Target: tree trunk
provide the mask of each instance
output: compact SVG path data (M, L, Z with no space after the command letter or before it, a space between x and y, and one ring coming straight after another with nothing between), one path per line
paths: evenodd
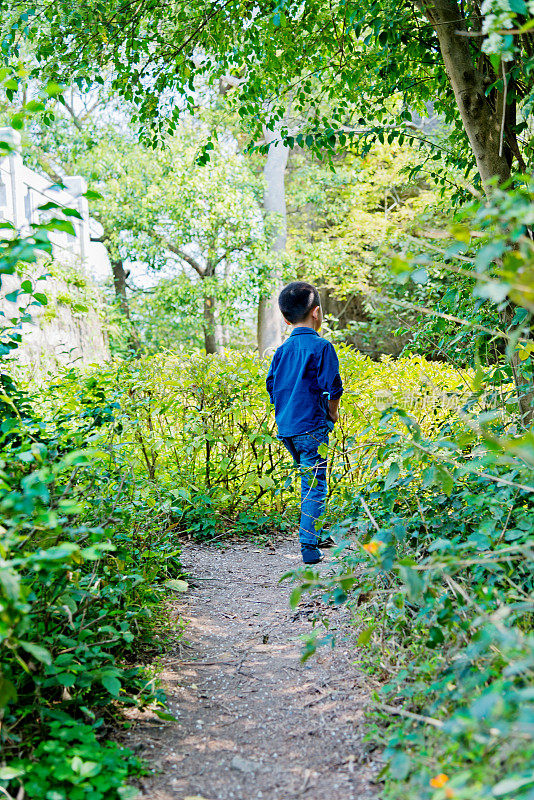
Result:
M115 294L117 300L120 308L125 317L129 320L130 316L127 294L127 281L128 273L125 271L122 259L118 259L111 262L112 267L113 279Z
M204 299L203 320L203 324L205 348L207 354L214 354L217 352L216 329L215 300L215 296L206 296Z
M124 268L122 259L116 259L111 262L113 277L113 281L116 298L119 304L119 308L128 322L128 326L129 330L128 337L129 344L136 353L140 351L140 341L136 330L131 320L127 292L127 280L129 273Z
M465 130L467 134L486 193L490 190L490 179L497 177L499 182L505 181L510 175L510 165L505 148L501 146L502 109L493 109L485 93L486 87L482 71L477 68L468 37L456 34L456 30L466 30L465 21L456 0L423 0L423 8L438 38L444 63L457 103Z
M278 296L281 286L279 262L280 254L285 251L287 236L287 218L285 194L285 171L287 164L289 149L285 144L274 142L280 138L280 125L276 125L274 132L264 127L265 142L270 145L264 170L265 183L263 205L265 222L274 264L273 289L269 295L261 296L259 302L257 328L258 350L261 357L268 350L274 349L280 345L282 340L282 318L278 305Z

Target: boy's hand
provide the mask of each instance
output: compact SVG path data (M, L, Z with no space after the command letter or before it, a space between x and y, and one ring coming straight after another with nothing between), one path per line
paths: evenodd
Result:
M336 398L335 400L329 400L328 402L329 412L329 416L332 422L336 423L339 419L339 412L340 398Z

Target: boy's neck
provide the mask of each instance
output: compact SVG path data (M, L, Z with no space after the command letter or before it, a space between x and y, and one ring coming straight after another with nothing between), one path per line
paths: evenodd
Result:
M313 320L309 321L305 321L298 323L292 325L291 327L292 331L296 329L303 328L308 328L314 330L312 331L318 332L318 328L314 325Z

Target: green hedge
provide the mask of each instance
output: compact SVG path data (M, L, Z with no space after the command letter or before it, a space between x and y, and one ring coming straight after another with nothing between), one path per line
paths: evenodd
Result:
M195 535L213 538L231 530L245 530L262 523L265 528L285 529L294 525L297 501L291 460L277 438L274 417L265 388L267 363L258 361L257 355L232 352L213 356L197 352L191 354L169 353L129 362L119 362L92 373L86 380L87 391L118 398L113 448L126 455L134 471L173 496L172 510L176 523ZM379 445L382 408L399 405L419 420L422 429L430 435L455 413L459 397L467 391L469 375L421 357L377 362L348 348L340 348L340 362L345 385L341 419L330 442L330 506L334 506L358 486ZM72 391L68 377L51 390L47 401L50 411L59 404L76 418L83 408L83 392Z

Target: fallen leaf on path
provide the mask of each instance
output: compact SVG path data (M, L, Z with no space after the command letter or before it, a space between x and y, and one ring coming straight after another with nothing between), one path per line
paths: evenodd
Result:
M178 579L170 579L164 582L164 586L178 592L182 593L187 591L189 587L188 583L186 581Z

